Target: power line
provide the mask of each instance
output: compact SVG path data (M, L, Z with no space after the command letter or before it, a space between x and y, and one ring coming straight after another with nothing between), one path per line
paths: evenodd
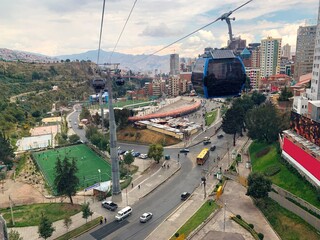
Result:
M99 60L101 48L101 44L102 32L103 28L104 16L105 4L105 0L103 2L102 16L101 19L100 31L99 38L98 56L97 57L97 65L99 65Z
M111 54L109 58L109 61L107 62L111 62L111 57L112 59L113 53L114 53L116 48L123 33L130 17L136 4L137 0L135 0L135 1L126 20L126 21L118 38L116 43Z
M186 38L203 29L213 24L219 20L222 20L227 17L231 15L231 14L247 4L254 0L250 0L245 3L234 9L235 10L229 11L229 12L222 15L213 21L200 28L199 28L188 34L183 37L182 37L175 41L158 50L136 62L140 62L148 58L165 49Z

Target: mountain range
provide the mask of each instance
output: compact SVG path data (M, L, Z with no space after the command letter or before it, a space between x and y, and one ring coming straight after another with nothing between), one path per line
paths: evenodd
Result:
M151 56L147 55L135 55L119 53L115 52L113 53L102 50L100 51L99 62L100 64L109 63L120 63L119 69L130 69L136 71L147 72L145 71L154 72L157 68L158 72L164 73L168 73L170 68L170 55L166 55L162 56L154 55ZM4 48L0 48L0 60L9 61L36 62L51 62L69 59L69 60L74 61L78 60L80 61L84 60L85 61L89 60L93 62L97 62L98 50L92 50L82 53L66 55L62 55L53 57L47 56L40 54L21 51L12 50ZM110 61L110 59L112 53L112 57Z

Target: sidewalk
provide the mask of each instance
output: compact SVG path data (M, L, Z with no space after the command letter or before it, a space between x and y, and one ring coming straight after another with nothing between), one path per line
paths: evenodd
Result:
M124 207L128 205L132 205L140 199L146 196L156 189L159 186L166 181L178 171L179 171L181 167L180 163L173 160L163 161L171 167L162 168L161 162L158 164L152 160L148 160L136 159L134 164L138 166L140 170L137 173L133 178L133 188L129 185L127 189L122 189L122 197L121 201L117 203L120 208ZM90 202L90 209L94 212L92 219L96 218L100 216L106 216L106 214L111 214L107 218L112 218L114 213L110 212L101 207L101 202L92 200L92 197L86 197L85 201ZM38 226L29 227L9 228L15 230L19 232L20 236L24 239L31 240L35 240L40 239L38 232ZM48 240L52 240L66 233L66 228L64 227L63 220L59 220L61 221L54 222L53 225L56 229L53 234ZM69 231L79 227L85 224L85 219L82 218L82 212L81 212L71 217L72 221L72 225L70 226ZM80 202L85 197L79 196L76 202ZM88 221L91 219L89 217Z

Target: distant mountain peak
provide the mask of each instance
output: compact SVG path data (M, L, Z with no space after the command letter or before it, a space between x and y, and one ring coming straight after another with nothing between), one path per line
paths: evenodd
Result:
M165 73L169 72L170 66L170 55L161 56L153 55L147 58L145 57L149 55L142 54L138 55L126 54L113 52L111 61L114 63L120 63L120 68L124 69L126 68L130 69L134 71L153 71L157 69L162 72ZM93 62L97 62L98 50L90 50L83 53L67 55L55 56L62 60L70 59L72 61L77 60L82 61L80 60L85 60L85 61L89 60ZM101 50L99 58L99 62L103 64L104 63L108 63L110 60L111 52L106 52L108 51Z

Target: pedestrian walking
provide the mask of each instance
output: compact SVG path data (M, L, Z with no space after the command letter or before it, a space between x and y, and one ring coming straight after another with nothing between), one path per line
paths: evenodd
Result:
M103 224L103 219L102 221L103 218L101 216L100 223L101 224Z
M168 163L167 166L168 170L170 167Z
M107 218L105 216L104 221L106 225L107 222Z
M132 189L133 187L133 183L131 183Z
M140 189L140 183L138 186L138 189Z
M178 152L178 160L180 156Z

